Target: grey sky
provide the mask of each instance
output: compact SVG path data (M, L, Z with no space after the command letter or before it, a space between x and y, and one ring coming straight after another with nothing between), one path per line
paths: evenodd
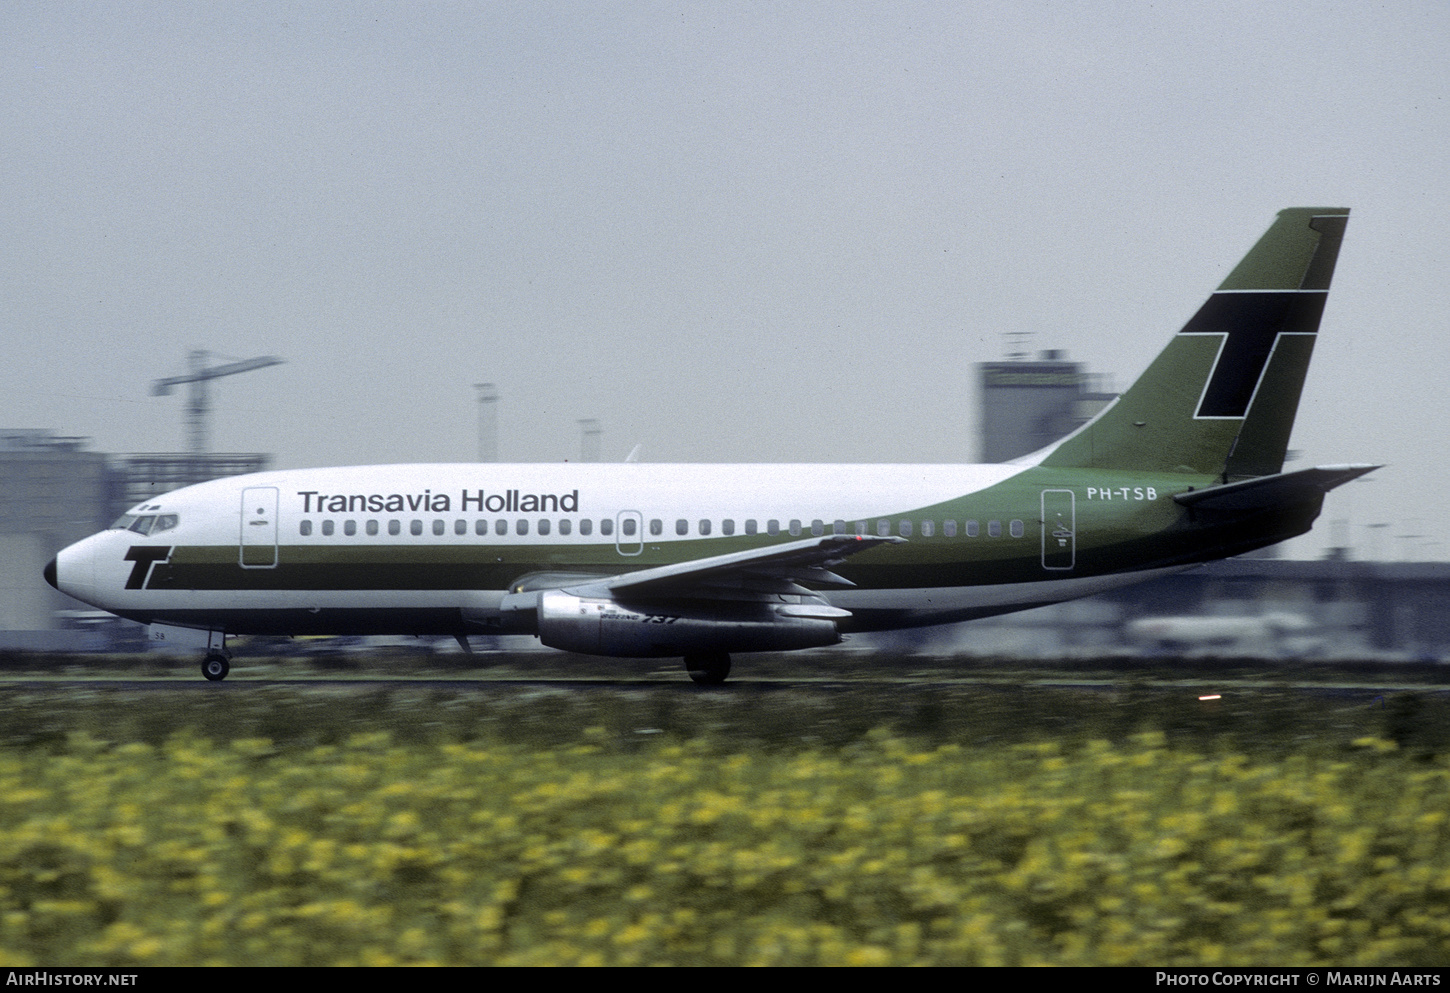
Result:
M1450 5L1435 3L795 3L66 4L14 1L0 7L0 97L7 112L0 150L0 427L49 427L118 453L183 449L182 399L149 397L150 380L181 372L192 347L239 357L279 353L289 364L218 383L212 449L275 452L279 466L471 459L476 451L475 381L499 385L501 457L524 462L578 458L577 418L601 419L606 459L642 443L647 461L971 461L977 458L974 363L1003 356L1008 333L1029 332L1031 348L1062 348L1125 387L1285 205L1354 207L1294 440L1302 462L1385 461L1390 467L1332 496L1315 534L1292 549L1313 556L1345 518L1350 540L1370 551L1369 523L1386 522L1382 551L1450 558L1450 523L1437 511L1450 464L1446 238Z

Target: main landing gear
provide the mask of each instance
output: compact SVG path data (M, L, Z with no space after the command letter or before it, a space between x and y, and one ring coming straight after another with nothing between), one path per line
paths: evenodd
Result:
M225 679L229 672L229 657L221 651L213 650L208 652L201 664L201 672L208 681L219 681Z
M731 665L729 654L723 651L709 651L684 656L684 663L689 676L696 683L702 685L718 685L724 683L730 671Z

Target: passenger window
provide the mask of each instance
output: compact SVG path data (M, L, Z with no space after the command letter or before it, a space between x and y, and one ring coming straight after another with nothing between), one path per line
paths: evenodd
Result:
M1001 525L1000 521L994 520L988 521L988 536L994 538L1001 536Z
M833 533L837 535L843 535L847 533L847 523L843 520L835 520L833 523Z
M299 529L299 533L303 536L310 536L312 533L312 521L309 519L305 519L300 522Z
M663 525L661 519L651 519L649 527L651 536L660 536L663 532Z
M855 525L855 533L858 535L870 535L869 521L857 521Z
M461 536L467 534L467 521L463 519L456 519L454 526L454 533Z
M793 519L789 521L788 529L791 536L799 536L802 531L801 521L797 519Z
M494 534L500 536L508 534L508 524L506 520L502 519L497 519L494 524Z
M559 523L559 533L562 535L567 536L572 533L572 521L569 519L561 519Z
M357 525L355 520L348 520L344 522L344 534L348 536L354 536L357 531Z
M878 536L890 536L890 520L882 519L877 520L877 532Z
M415 519L410 522L409 530L411 535L418 536L422 535L423 531L423 521Z
M321 525L321 532L323 536L330 536L334 534L335 527L333 519L325 519Z
M634 536L637 528L635 519L631 517L623 520L622 525L622 531L625 536Z
M485 536L488 534L488 522L484 519L479 519L475 521L474 530L476 535Z
M772 536L778 535L780 531L779 521L776 519L769 519L767 523L767 533Z
M926 520L919 523L922 537L932 537L935 531L934 522L930 520Z
M398 519L393 519L388 522L388 534L395 536L401 534L401 523Z
M1012 538L1020 538L1024 536L1025 530L1024 521L1015 519L1010 522L1010 533Z
M613 535L613 520L608 518L600 520L600 534L607 537ZM628 521L629 527L628 534L633 535L633 521Z
M435 519L432 523L432 533L436 536L441 536L445 534L446 530L446 522L441 519Z
M537 532L541 536L549 535L551 531L551 523L549 519L540 519L538 523Z
M376 519L366 521L366 533L371 536L376 536L379 532L379 525Z
M745 535L753 535L757 534L757 523L755 519L747 519L745 522Z
M688 535L688 521L685 519L677 519L675 527L675 533L679 536L684 536Z
M965 524L965 532L967 537L972 538L978 537L979 533L979 523L975 520L967 520Z
M698 522L698 533L702 536L708 536L711 532L711 522L707 519L703 519Z
M526 518L517 520L516 533L520 535L527 535L529 532L529 522Z
M911 520L900 520L898 525L900 537L910 537L913 532L913 526Z
M735 523L733 519L724 519L722 522L722 534L729 536L735 535Z
M943 522L943 535L946 537L955 537L957 533L957 522L949 519Z
M814 536L819 536L824 534L824 522L819 519L814 519L811 524L811 534Z
M582 536L590 536L592 533L593 524L592 519L581 519L579 531Z

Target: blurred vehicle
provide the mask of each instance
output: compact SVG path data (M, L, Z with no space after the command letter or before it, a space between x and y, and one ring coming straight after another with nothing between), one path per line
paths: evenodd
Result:
M1282 612L1272 612L1259 616L1170 616L1142 618L1131 622L1125 627L1129 642L1144 652L1223 652L1272 656L1300 656L1321 650L1326 644L1313 622L1301 615Z

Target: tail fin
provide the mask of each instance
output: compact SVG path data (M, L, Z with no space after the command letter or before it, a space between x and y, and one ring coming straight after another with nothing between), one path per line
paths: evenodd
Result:
M1039 463L1046 466L1199 473L1229 480L1280 472L1349 211L1345 208L1292 208L1280 211L1273 225L1142 375L1117 401L1080 429L1045 452Z

